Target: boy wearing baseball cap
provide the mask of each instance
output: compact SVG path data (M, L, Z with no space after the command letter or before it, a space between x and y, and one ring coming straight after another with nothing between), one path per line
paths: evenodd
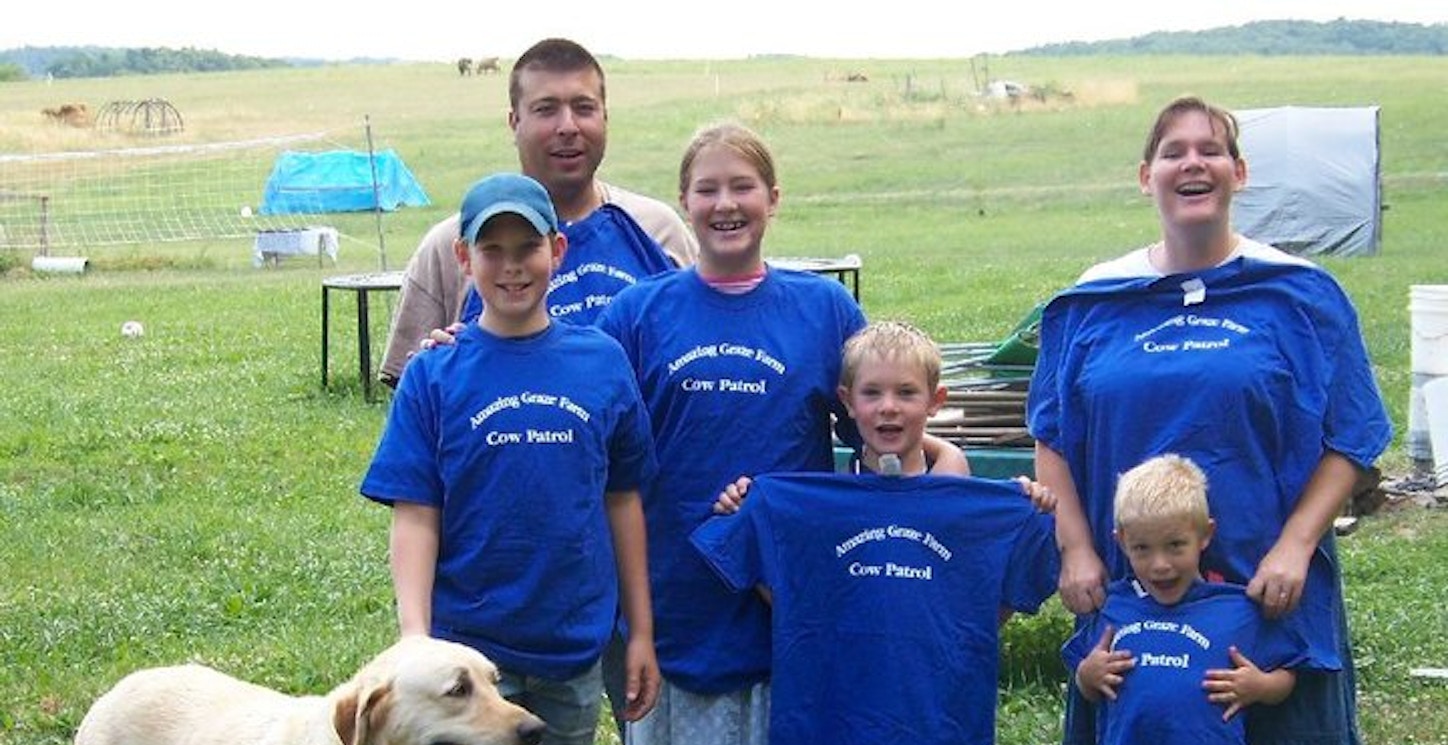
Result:
M372 462L360 486L363 496L393 508L390 542L391 568L402 635L422 634L470 644L492 659L503 673L499 691L549 724L543 743L592 744L602 695L599 660L620 609L628 626L627 718L637 719L652 707L659 683L647 581L646 548L639 489L656 468L649 420L628 361L615 341L594 327L552 322L545 301L550 280L567 246L547 191L537 182L519 174L496 174L473 184L462 201L455 255L484 298L483 316L458 334L456 343L415 358L402 378Z

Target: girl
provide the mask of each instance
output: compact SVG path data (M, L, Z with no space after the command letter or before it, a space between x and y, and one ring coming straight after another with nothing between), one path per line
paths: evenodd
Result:
M757 594L730 592L689 544L689 534L710 516L715 497L738 477L767 471L833 471L832 419L844 440L855 445L858 436L836 394L842 344L866 323L862 311L840 283L811 273L768 266L763 256L763 238L781 200L771 151L754 132L733 123L701 129L685 150L680 169L680 203L701 246L695 267L649 278L617 295L598 323L620 341L632 363L652 419L661 471L645 492L651 586L655 600L655 640L665 683L654 713L628 728L630 745L763 745L767 736L770 657L768 608ZM959 450L934 441L941 457L965 460Z

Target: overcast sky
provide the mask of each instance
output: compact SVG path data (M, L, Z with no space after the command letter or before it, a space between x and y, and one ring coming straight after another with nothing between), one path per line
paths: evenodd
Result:
M1153 31L1198 30L1268 19L1332 20L1338 18L1448 24L1448 3L1441 0L1205 0L1178 3L1159 0L1006 0L962 3L949 0L880 0L864 3L806 0L556 0L540 2L505 0L407 0L343 4L310 0L241 0L221 3L165 0L44 0L16 5L0 25L0 50L24 46L91 45L121 47L193 47L255 56L345 59L361 56L442 61L464 56L515 56L535 40L548 36L572 37L597 53L629 58L680 58L721 59L780 53L820 57L883 58L968 57L977 53L1002 53L1047 43L1125 38Z

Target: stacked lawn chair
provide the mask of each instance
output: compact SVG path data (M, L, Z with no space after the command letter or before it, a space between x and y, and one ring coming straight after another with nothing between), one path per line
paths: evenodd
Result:
M997 342L944 343L940 345L943 357L942 381L948 392L946 405L926 424L928 432L964 448L1033 448L1034 442L1027 430L1025 421L1026 401L1036 356L1041 306L1036 306L1004 340Z

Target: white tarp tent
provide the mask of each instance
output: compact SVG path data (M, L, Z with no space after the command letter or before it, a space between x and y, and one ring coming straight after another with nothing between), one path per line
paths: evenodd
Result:
M1248 186L1233 201L1233 223L1240 233L1295 254L1376 255L1381 245L1381 201L1379 107L1285 107L1233 111L1241 125L1240 144L1248 166Z

